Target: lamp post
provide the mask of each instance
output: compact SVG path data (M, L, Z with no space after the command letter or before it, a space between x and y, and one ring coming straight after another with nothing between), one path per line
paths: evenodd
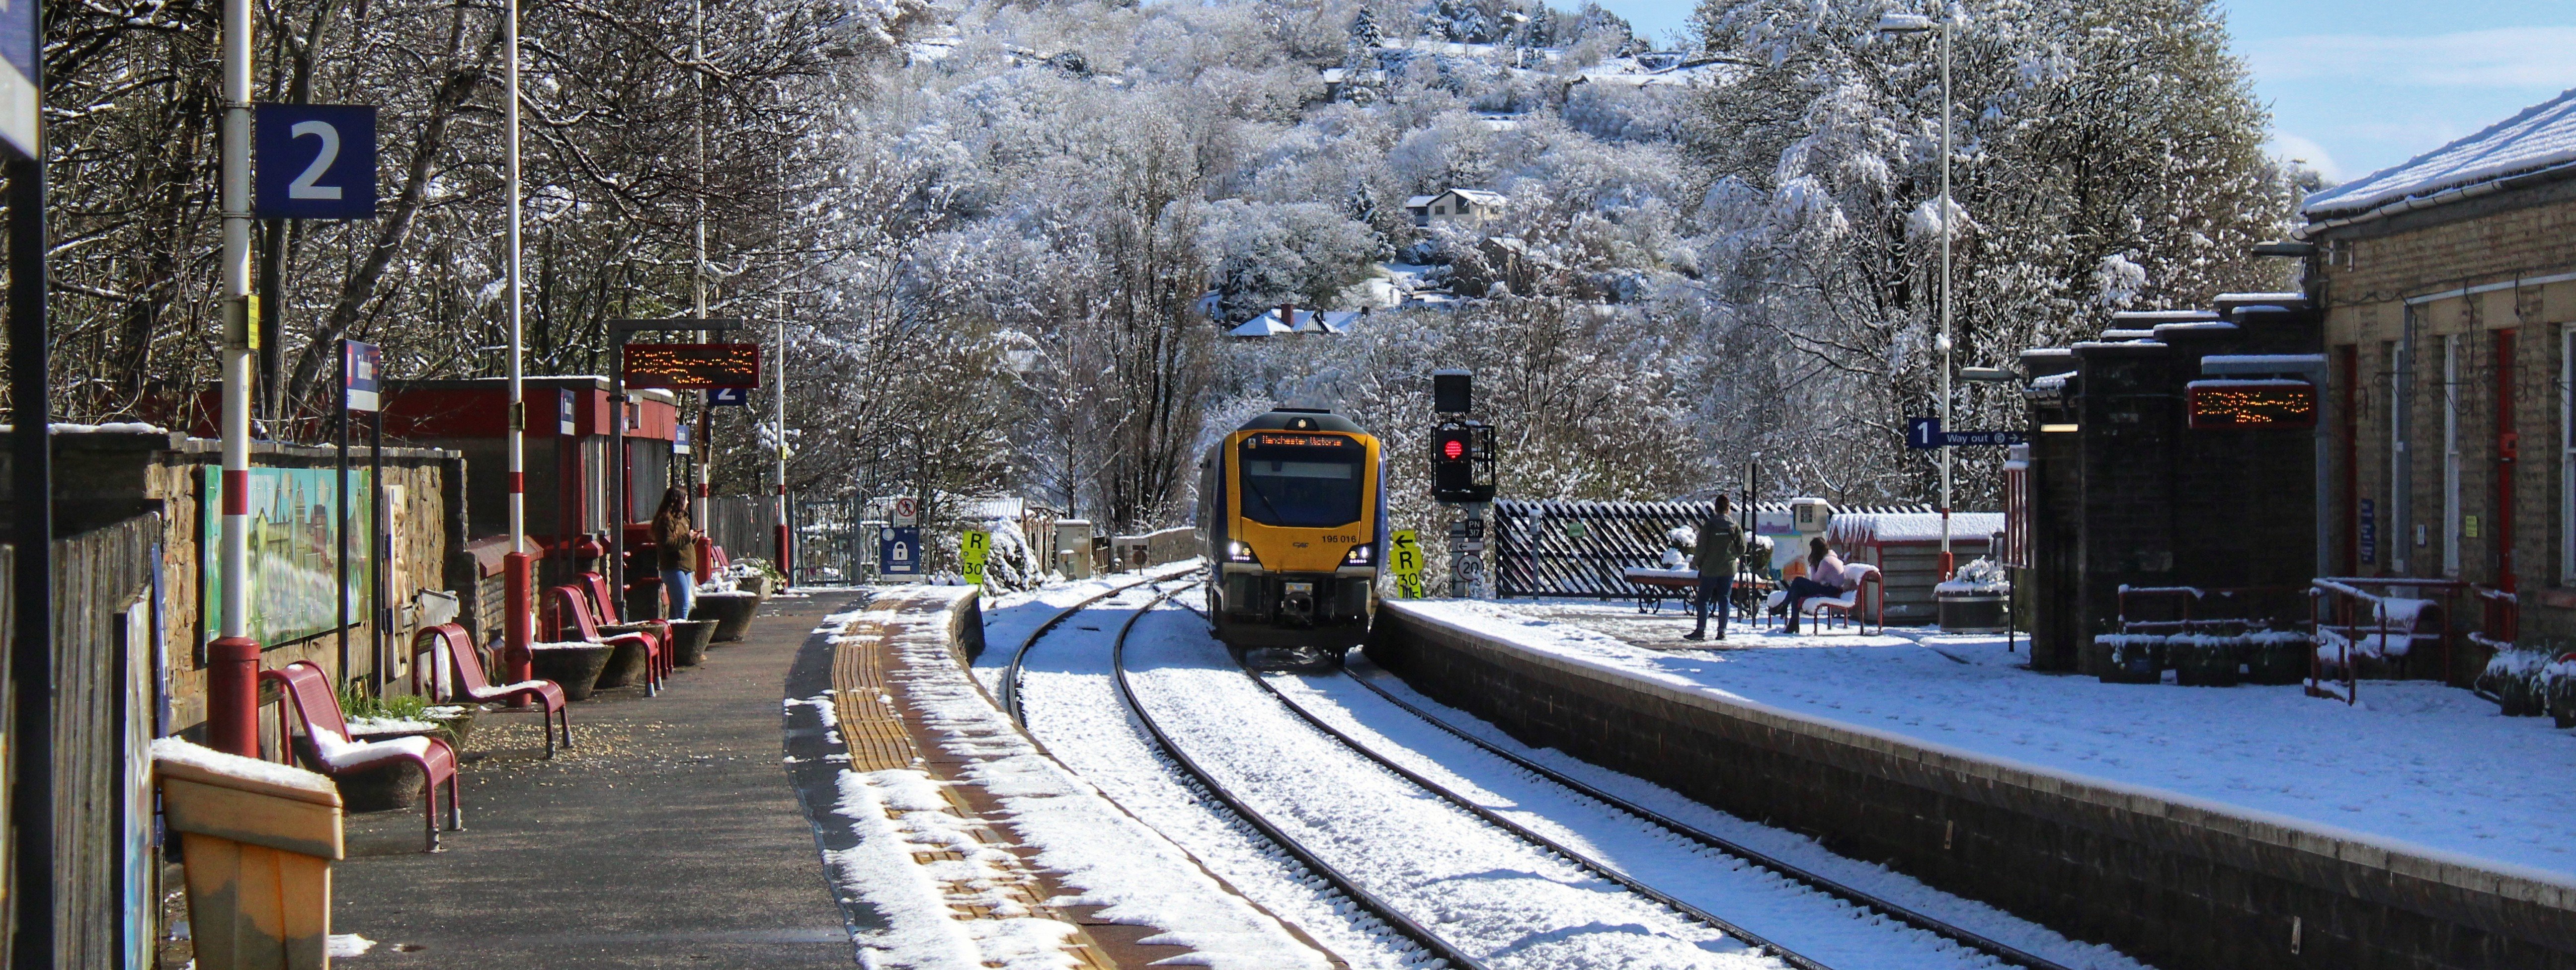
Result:
M1937 21L1919 14L1889 13L1882 17L1875 30L1889 34L1911 34L1937 30L1940 38L1941 83L1940 163L1941 181L1938 228L1940 239L1940 314L1936 347L1942 360L1939 378L1939 424L1945 436L1952 426L1952 240L1955 209L1952 196L1952 18L1945 16ZM1953 463L1952 448L1944 441L1939 446L1941 538L1939 561L1940 571L1945 580L1954 573L1951 526Z
M256 297L252 294L249 238L251 215L250 149L252 105L252 14L250 0L224 0L221 18L221 92L223 104L220 137L221 282L226 323L222 352L221 451L220 636L208 646L207 738L213 748L237 755L258 757L256 693L262 646L249 636L247 575L250 412L258 334Z
M506 78L505 143L507 355L506 370L508 405L505 453L507 466L507 523L511 545L505 560L505 649L502 663L506 679L526 680L532 667L531 562L525 543L524 442L527 427L523 380L522 277L522 204L519 0L505 0L503 26L507 50Z

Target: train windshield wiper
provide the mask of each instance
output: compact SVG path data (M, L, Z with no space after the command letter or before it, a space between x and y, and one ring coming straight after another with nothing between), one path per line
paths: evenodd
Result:
M1263 508L1267 510L1272 524L1284 526L1293 524L1281 520L1285 518L1275 507L1258 484L1255 476L1247 474L1242 477L1246 492L1261 501Z

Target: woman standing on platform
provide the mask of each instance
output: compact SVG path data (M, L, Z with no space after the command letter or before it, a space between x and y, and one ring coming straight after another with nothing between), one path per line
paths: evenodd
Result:
M698 530L693 529L688 497L684 489L675 486L668 489L650 524L650 537L656 549L657 569L663 584L672 619L687 619L692 604L695 582Z

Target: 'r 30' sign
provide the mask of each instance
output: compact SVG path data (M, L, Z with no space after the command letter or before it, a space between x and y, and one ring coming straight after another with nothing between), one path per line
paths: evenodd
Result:
M375 107L295 104L260 104L255 106L254 217L262 219L355 219L376 217L377 195Z

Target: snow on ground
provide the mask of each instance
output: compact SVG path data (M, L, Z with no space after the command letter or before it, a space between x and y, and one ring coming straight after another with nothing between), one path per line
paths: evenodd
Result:
M2544 719L2502 717L2494 705L2468 692L2425 682L2365 682L2357 706L2305 697L2300 686L2212 688L2104 684L2090 677L2043 675L2020 668L2027 654L2006 652L2002 637L1859 635L1847 628L1799 637L1736 628L1724 649L1667 652L1633 645L1637 625L1652 620L1613 604L1410 601L1397 607L1511 641L1639 676L1863 730L1889 733L2043 770L2274 815L2294 824L2413 851L2464 856L2467 863L2564 884L2576 880L2576 790L2543 782L2576 757L2576 741Z
M983 602L985 649L974 661L975 675L987 690L999 697L999 683L1015 651L1032 632L1065 609L1112 588L1128 586L1150 578L1158 580L1187 574L1202 565L1198 559L1147 568L1144 573L1120 572L1044 586L1034 590L989 597Z
M1195 615L1167 607L1141 622L1127 650L1141 699L1186 750L1231 791L1303 844L1393 905L1498 970L1526 967L1777 967L1777 959L1750 952L1740 942L1514 838L1367 761L1302 723L1243 675Z
M1103 605L1095 622L1062 625L1032 652L1023 666L1023 702L1029 729L1057 758L1141 820L1185 848L1211 871L1266 909L1287 919L1359 970L1395 970L1407 965L1407 953L1372 919L1330 894L1292 859L1214 801L1187 785L1177 768L1161 758L1149 736L1128 715L1110 679L1110 649L1117 626L1128 612ZM1161 616L1139 623L1149 631L1174 620ZM1148 598L1136 595L1129 601L1131 610Z
M2071 941L2056 932L1980 902L1943 892L1880 865L1837 855L1806 835L1741 819L1644 780L1584 762L1559 751L1527 747L1493 725L1421 695L1396 678L1355 655L1348 669L1450 726L1667 817L1880 898L2079 970L2133 970L2144 966L2109 947ZM1345 708L1337 717L1318 705L1307 705L1346 729L1361 725L1420 754L1406 764L1435 778L1443 777L1416 762L1428 758L1451 772L1470 771L1482 789L1508 800L1487 805L1517 805L1516 820L1575 845L1600 845L1528 814L1528 810L1565 802L1579 807L1573 818L1596 813L1590 801L1545 782L1425 724L1363 689L1336 679L1309 679L1305 688ZM1867 965L1866 961L1845 962L1838 953L1805 937L1824 926L1781 926L1774 915L1741 908L1714 908L1710 902L1688 894L1684 897L1839 969ZM1612 853L1625 870L1658 886L1671 885L1642 871L1666 860L1650 854L1633 862ZM1677 841L1656 851L1722 859L1696 844ZM1548 810L1560 820L1570 814Z
M1105 799L1097 789L1039 750L987 701L949 653L942 630L918 623L891 638L888 646L906 665L895 673L926 727L943 736L942 749L963 759L959 776L986 789L1001 805L1005 818L1036 853L1036 861L1079 895L1053 901L1061 905L1099 905L1098 917L1115 923L1156 927L1163 932L1144 941L1189 946L1194 952L1177 960L1218 968L1321 968L1326 958L1292 937L1278 922L1223 888L1179 848ZM913 773L878 772L862 788L879 789L896 787L878 776ZM1004 940L980 940L988 957L1007 949Z

